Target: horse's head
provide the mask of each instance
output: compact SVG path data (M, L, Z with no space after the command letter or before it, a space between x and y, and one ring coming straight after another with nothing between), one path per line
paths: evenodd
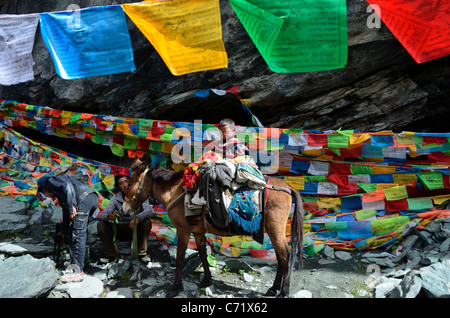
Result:
M150 195L150 185L146 180L150 177L150 173L153 168L147 167L146 163L138 160L132 165L131 169L133 172L131 177L129 180L129 185L127 193L124 199L124 202L122 208L124 215L134 215L135 212Z

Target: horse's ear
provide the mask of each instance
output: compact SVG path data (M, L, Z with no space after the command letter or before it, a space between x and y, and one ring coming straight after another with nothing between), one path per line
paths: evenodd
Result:
M145 171L147 167L147 164L145 162L141 162L141 165L136 169L136 173L139 175Z
M136 159L132 164L130 168L133 172L134 172L140 168L143 164L146 165L145 162L143 162L137 158Z

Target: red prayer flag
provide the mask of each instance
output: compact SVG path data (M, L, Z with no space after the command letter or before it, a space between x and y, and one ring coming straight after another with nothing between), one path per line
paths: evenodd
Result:
M308 139L308 145L311 146L326 146L328 142L327 135L325 134L309 134L307 135Z
M386 199L385 203L385 207L387 212L396 212L404 210L408 210L409 207L407 199L400 199L402 200L388 201Z
M450 18L449 14L450 10L450 1L412 0L367 0L374 10L377 11L375 5L379 6L380 18L414 59L418 63L422 63L443 57L450 54L450 35L448 22Z

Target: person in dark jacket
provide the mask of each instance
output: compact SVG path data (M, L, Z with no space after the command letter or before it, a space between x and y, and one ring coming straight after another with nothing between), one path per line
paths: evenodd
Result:
M87 233L87 229L89 218L95 211L98 206L98 196L93 190L83 183L68 175L59 175L51 177L43 176L38 181L38 191L50 198L56 198L63 211L63 222L65 227L68 231L68 233L72 232L71 240L69 237L69 249L72 265L77 265L80 270L69 271L60 278L64 282L82 281L84 276L83 270L84 266ZM77 268L72 266L71 268Z
M245 155L249 155L249 149L235 137L236 131L235 127L235 123L232 119L226 118L221 120L219 124L219 128L222 134L222 141L219 145L219 149L221 149L223 158L231 159L237 156Z
M97 225L98 233L102 241L104 249L104 257L100 259L100 262L105 263L115 260L115 249L113 239L113 224L116 223L117 239L122 240L131 240L134 224L134 216L124 215L122 208L124 198L128 190L128 176L119 174L115 176L115 185L119 190L112 198L105 209L99 217L99 221ZM148 238L151 230L152 224L150 219L153 214L153 209L147 199L136 212L137 240L138 253L139 259L145 263L150 263L150 258L147 254L147 248Z

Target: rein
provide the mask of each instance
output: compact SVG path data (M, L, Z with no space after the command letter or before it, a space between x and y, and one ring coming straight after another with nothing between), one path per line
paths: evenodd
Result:
M186 193L184 190L174 201L170 203L166 209L167 212L171 209L177 204L178 204L181 199L186 195Z
M131 199L131 200L126 197L125 197L124 201L126 201L131 207L131 203L134 202L141 193L142 192L146 176L149 170L149 168L146 168L144 172L140 182L139 187L135 194ZM152 192L153 185L153 181L150 188L150 197L152 197L153 191Z

